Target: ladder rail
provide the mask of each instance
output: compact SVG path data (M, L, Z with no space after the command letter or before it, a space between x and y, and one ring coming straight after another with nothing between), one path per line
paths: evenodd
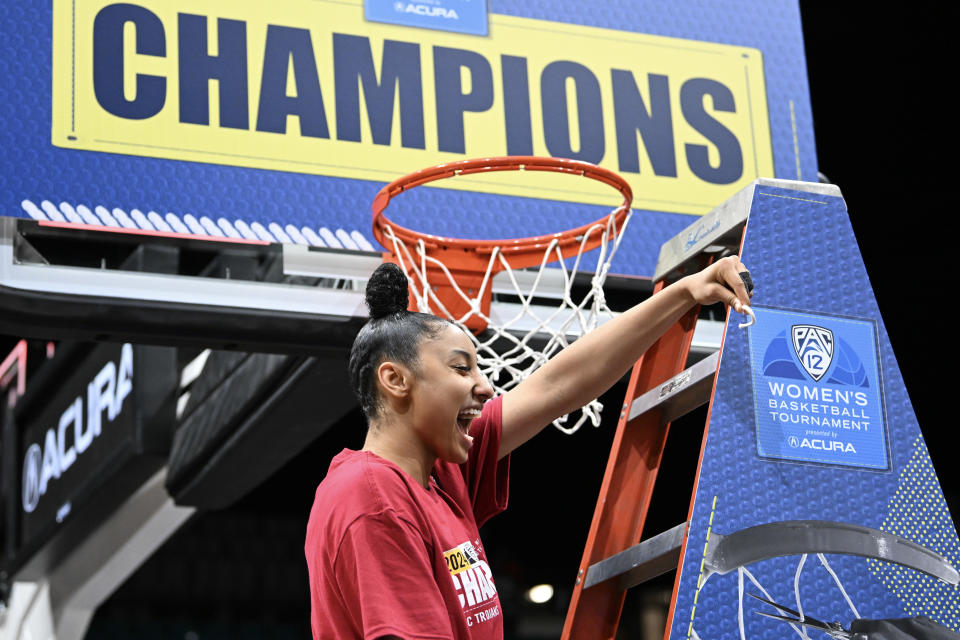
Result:
M697 305L680 318L635 364L618 424L600 493L561 638L581 640L592 638L614 639L626 593L613 581L605 581L585 590L584 579L590 565L630 547L639 542L669 430L669 423L664 425L660 409L655 408L630 420L629 411L634 399L682 371L688 356L700 307ZM665 286L662 280L657 286L654 295Z

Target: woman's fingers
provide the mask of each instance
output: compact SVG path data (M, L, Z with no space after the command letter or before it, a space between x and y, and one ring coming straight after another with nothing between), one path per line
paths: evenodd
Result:
M707 305L719 302L731 307L741 313L750 313L743 308L748 309L754 288L754 284L749 271L737 256L729 256L718 261L689 280L692 287L691 292L695 300L701 304Z
M748 270L737 256L730 256L719 261L716 276L718 282L729 290L730 294L719 299L741 313L741 305L749 305L752 295L753 283Z

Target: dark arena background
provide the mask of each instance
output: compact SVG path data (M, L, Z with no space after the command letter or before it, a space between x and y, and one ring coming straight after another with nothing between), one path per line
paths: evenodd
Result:
M148 389L136 385L121 399L125 351L109 331L72 334L66 321L45 337L40 329L0 336L0 359L26 338L26 391L18 414L47 426L55 423L65 402L87 393L87 383L110 368L115 418L139 435L113 442L107 424L99 437L124 455L76 464L69 486L56 489L84 508L19 514L24 443L7 408L0 439L4 507L0 527L0 639L287 639L312 637L303 536L315 490L334 454L363 445L363 418L346 383L346 352L361 320L347 319L300 355L290 334L276 339L281 348L258 354L198 336L177 345L159 315L149 331L167 337L134 346L133 380L156 375ZM781 179L815 181L835 183L842 193L857 242L844 250L862 256L892 349L955 527L960 513L960 479L954 442L953 307L957 293L953 220L957 142L953 30L958 11L945 5L912 5L885 12L879 5L799 1L803 56L781 69L764 68L770 105L769 164ZM481 528L502 605L506 639L560 638L627 385L626 376L600 399L605 408L600 428L585 427L570 437L550 428L512 455L509 509ZM95 172L117 170L99 158L162 163L162 183L176 195L176 178L202 166L189 196L157 197L167 211L203 203L218 211L253 193L268 200L277 194L263 186L280 174L272 190L296 189L314 177L282 163L300 158L236 164L212 158L130 152L53 140L69 118L46 80L11 85L12 70L0 90L6 158L0 175L1 215L26 219L21 199L95 203L136 197L152 164L125 184L102 186ZM687 520L708 406L704 405L673 423L643 532L644 539ZM652 237L628 246L609 304L618 311L648 296L658 247L705 211L659 210L649 203L639 206L632 231ZM628 590L616 638L664 638L675 570ZM37 248L72 266L90 267L84 250L99 249L105 263L128 260L144 272L164 273L166 244L131 257L100 245L93 232L62 230L37 235ZM452 152L424 162L403 153L428 152L387 145L390 167L372 175L331 173L305 202L334 210L342 195L341 181L370 199L393 176L451 159ZM628 31L763 48L725 34L712 40L659 3L621 1L609 9ZM142 538L113 539L103 527L134 490L170 492L178 506L145 514ZM724 2L716 10L723 20L748 29L798 29L795 3L778 1L767 15L757 2ZM36 139L57 154L79 157L77 170L39 183L52 194L29 194L19 160L41 166L46 156L20 145ZM252 268L242 252L216 256L192 244L181 253L191 275L243 279ZM789 121L774 108L775 74L782 72L807 89L791 142ZM22 613L46 597L54 611L67 592L28 590L54 574L75 599L71 609L45 627ZM0 7L3 39L25 48L29 37L6 29L33 19L52 21L50 8L26 9L16 4ZM837 241L812 219L790 231L816 254ZM489 12L574 23L571 17L554 18L545 1L512 11L491 0ZM809 295L841 264L830 261L800 276ZM90 550L89 562L117 562L115 585L79 560L77 550ZM24 120L20 99L54 107L39 124ZM758 176L748 175L731 192L711 191L716 184L693 185L717 205ZM126 560L149 546L151 519L162 534L136 569ZM57 189L59 179L96 184L88 196ZM0 330L13 326L23 310L0 306ZM480 205L525 195L492 192L478 195ZM813 135L816 150L797 151L793 173L793 145ZM223 320L213 314L189 319L186 329ZM627 23L657 12L656 30ZM249 320L250 334L275 326L273 320ZM721 323L720 308L703 309L701 320ZM4 50L4 67L22 70L22 61ZM251 181L235 200L227 181ZM149 479L166 466L165 483L150 489ZM431 31L403 25L412 42ZM369 225L369 208L359 207L357 226ZM269 273L271 256L263 253L256 268ZM278 209L296 207L301 195L293 193ZM66 0L55 0L53 14L66 16ZM467 158L479 135L466 132ZM45 51L46 75L59 63ZM330 125L336 121L332 98L326 98ZM766 283L758 280L756 302L762 304ZM223 329L244 333L243 318ZM603 26L603 18L583 18L585 26ZM110 471L109 482L99 483L92 476ZM657 183L656 197L675 196ZM699 3L683 2L687 11L701 11ZM764 50L764 65L780 59Z

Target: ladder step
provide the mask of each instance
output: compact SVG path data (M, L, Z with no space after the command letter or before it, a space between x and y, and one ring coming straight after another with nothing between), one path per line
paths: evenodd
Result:
M677 568L687 523L683 523L592 565L588 569L584 585L587 588L610 579L619 578L621 589L626 589L639 584Z
M636 398L631 405L628 419L632 420L644 413L653 409L662 410L662 423L666 424L705 404L709 399L721 352L717 351L663 383Z

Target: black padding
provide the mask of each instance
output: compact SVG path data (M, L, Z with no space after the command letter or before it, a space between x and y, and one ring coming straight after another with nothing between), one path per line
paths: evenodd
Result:
M280 375L290 369L296 357L273 354L243 354L212 352L194 385L201 397L198 403L180 424L175 432L168 465L167 487L174 496L201 469L232 434L236 427L268 397L279 382Z
M356 400L348 384L346 372L347 352L345 346L339 357L315 358L253 354L226 374L219 383L182 423L176 434L170 460L167 487L177 504L216 509L227 507L256 487L356 406Z
M752 280L751 274L747 271L743 271L738 273L744 284L747 289L748 293L752 293L754 289L754 284Z
M211 351L204 364L202 372L190 386L190 394L183 412L179 419L181 423L186 421L196 408L205 402L223 383L235 369L252 355L244 352L218 351Z

